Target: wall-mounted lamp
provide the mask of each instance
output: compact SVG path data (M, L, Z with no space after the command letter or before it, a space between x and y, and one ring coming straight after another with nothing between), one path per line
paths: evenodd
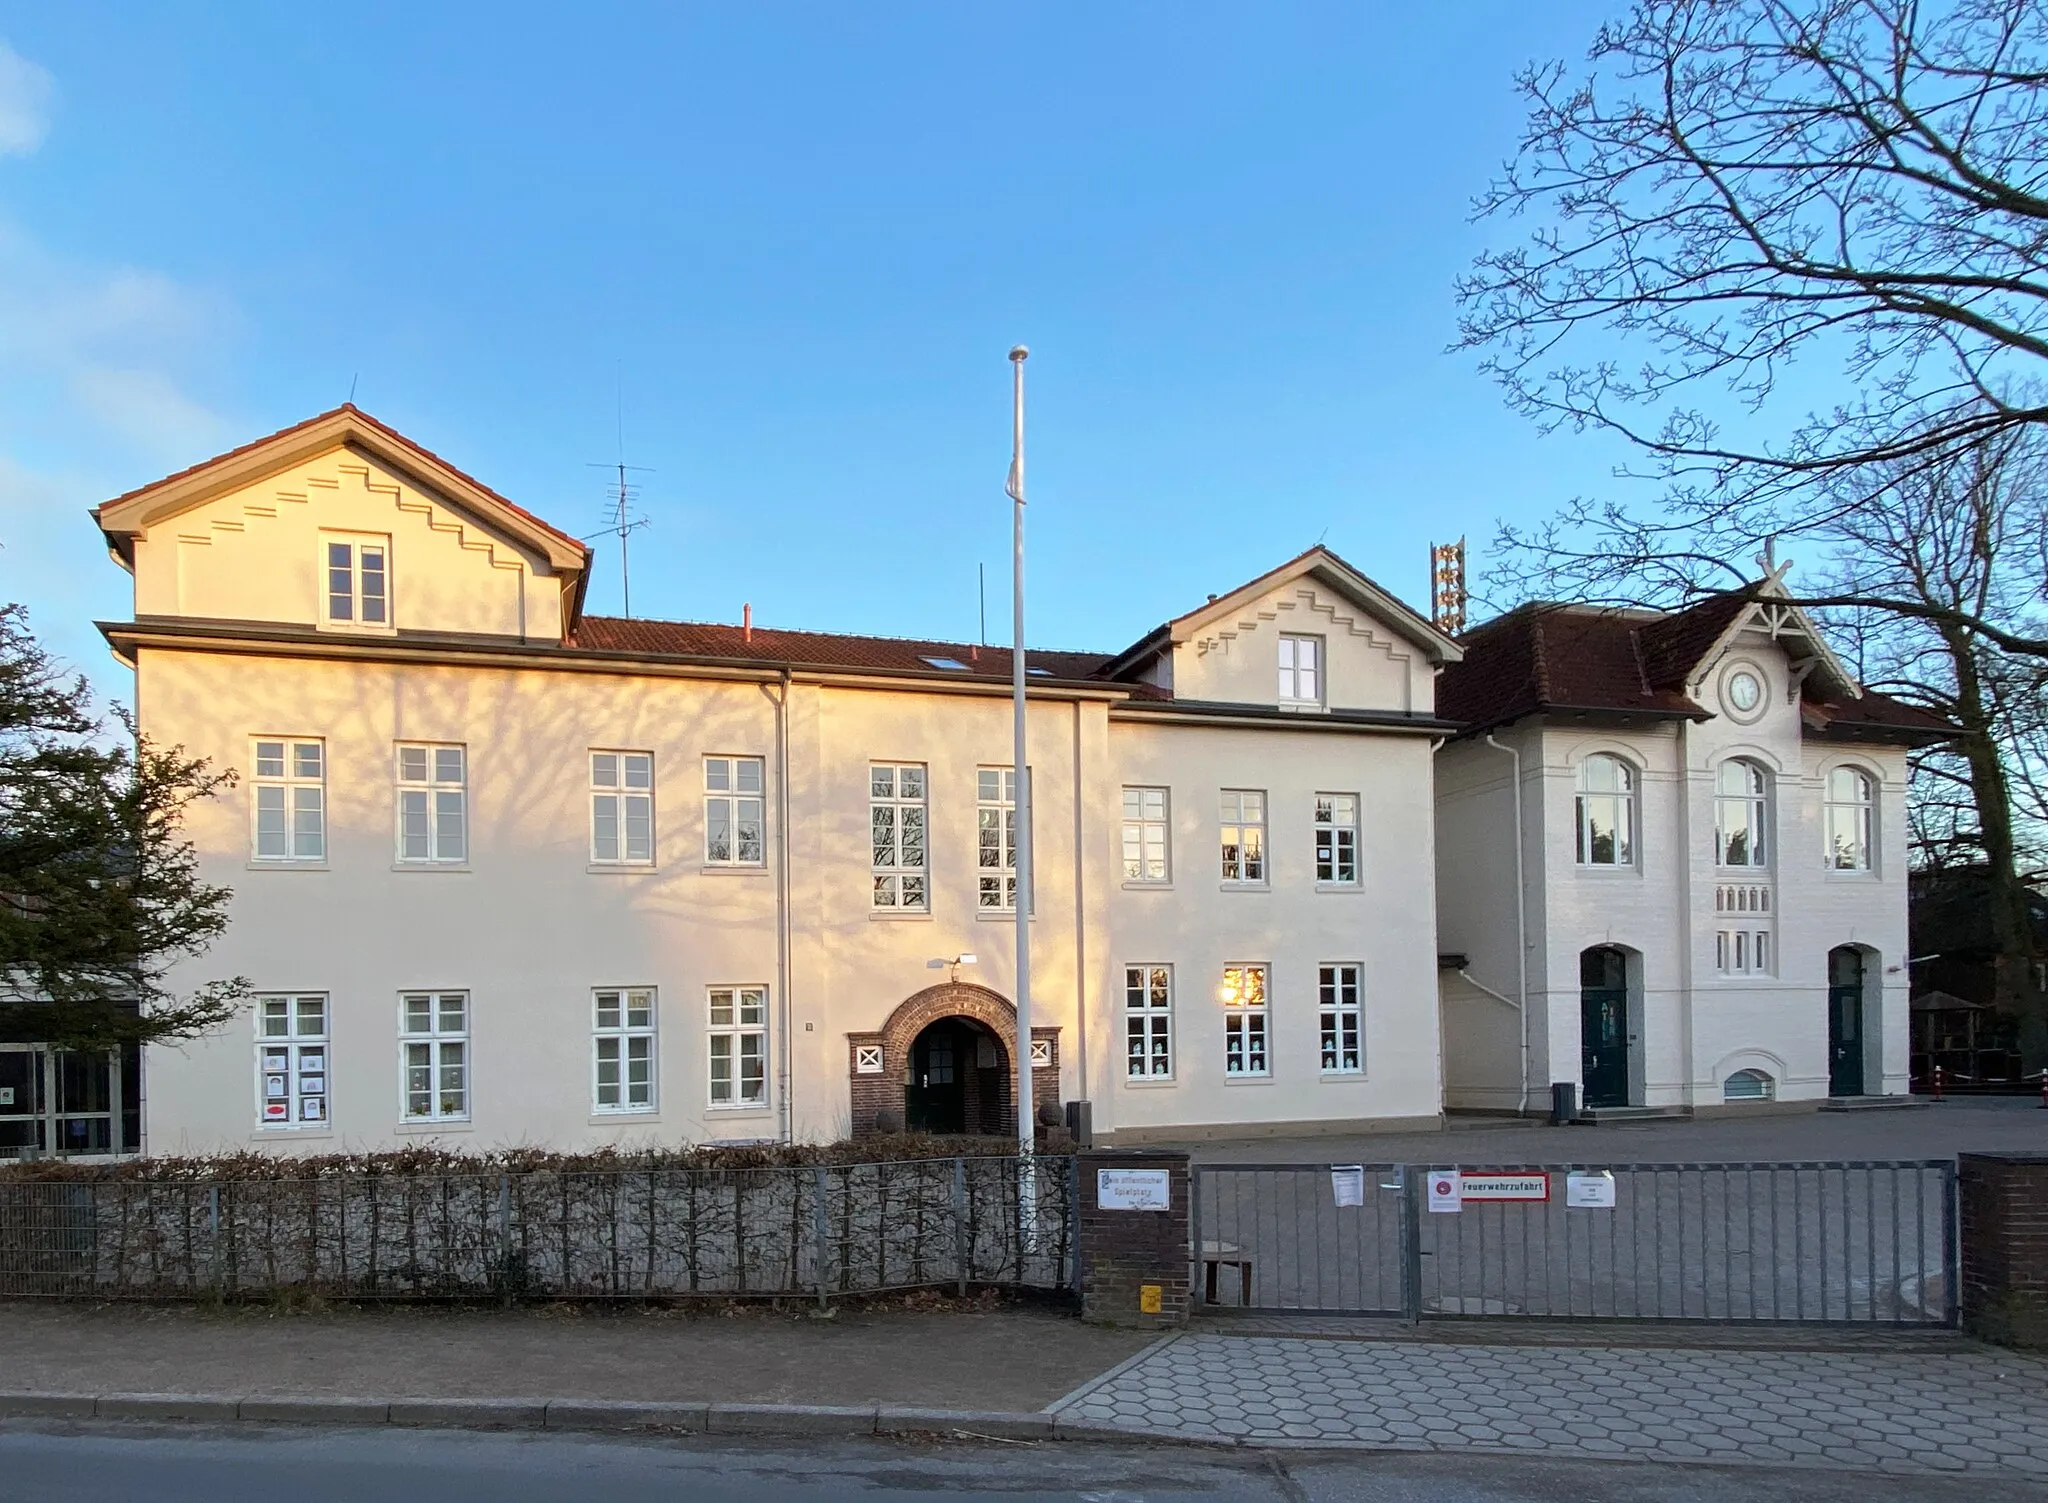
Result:
M927 961L927 969L949 969L949 981L957 984L959 967L965 965L970 966L978 964L978 956L972 953L964 953L948 958L934 958Z

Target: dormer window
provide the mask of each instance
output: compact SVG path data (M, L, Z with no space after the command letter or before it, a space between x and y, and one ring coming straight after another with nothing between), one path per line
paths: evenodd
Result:
M324 620L328 625L387 628L391 625L388 539L381 537L343 537L328 535L322 537L324 593Z
M1323 638L1314 636L1282 634L1278 644L1278 698L1282 705L1321 706L1323 692L1322 661Z

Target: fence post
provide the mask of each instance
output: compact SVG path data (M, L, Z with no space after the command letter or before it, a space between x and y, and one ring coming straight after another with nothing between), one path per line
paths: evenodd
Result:
M828 1219L827 1215L828 1169L824 1164L814 1165L814 1196L813 1219L814 1245L814 1277L820 1309L828 1308Z
M1397 1180L1400 1185L1403 1313L1410 1322L1419 1325L1422 1311L1421 1266L1422 1189L1426 1172L1413 1165L1403 1165L1397 1169Z
M1074 1295L1078 1298L1082 1290L1079 1231L1081 1215L1080 1184L1080 1167L1078 1156L1070 1156L1067 1160L1068 1167L1066 1244L1069 1264L1069 1284Z
M511 1228L511 1195L509 1174L500 1174L497 1224L498 1238L498 1279L506 1305L511 1305L513 1298L513 1282Z
M1960 1312L1963 1328L1981 1339L2016 1348L2048 1349L2048 1153L1962 1153L1958 1169L1960 1212Z
M967 1241L967 1202L964 1158L956 1157L953 1162L954 1169L952 1195L958 1295L963 1297L967 1294L969 1270L969 1249Z
M208 1188L208 1216L212 1271L212 1282L215 1298L223 1297L223 1275L221 1251L221 1219L220 1188L218 1182L211 1182Z

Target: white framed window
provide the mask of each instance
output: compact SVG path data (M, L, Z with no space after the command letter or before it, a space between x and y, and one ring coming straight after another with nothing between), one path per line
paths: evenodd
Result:
M402 863L457 864L467 861L466 750L462 745L402 744L396 748L397 774L398 857Z
M875 910L920 912L929 910L927 863L927 769L921 764L874 764L870 765L870 800L872 905Z
M328 1121L330 1044L328 998L320 994L258 996L256 1000L258 1122L267 1129L299 1128L325 1125Z
M1747 760L1733 759L1723 763L1717 772L1715 804L1716 864L1725 867L1763 868L1768 862L1767 824L1769 800L1768 776L1762 767Z
M705 862L711 866L765 866L764 774L761 758L713 756L704 758L705 796Z
M1172 1005L1172 966L1153 964L1125 966L1126 1002L1127 1079L1171 1080L1173 1076Z
M1875 782L1868 774L1857 768L1844 766L1832 769L1827 776L1824 812L1828 868L1835 871L1864 872L1872 869L1875 801Z
M1278 638L1278 699L1282 705L1321 705L1323 692L1323 639L1318 636L1283 634Z
M595 751L590 752L591 862L604 865L653 865L655 856L653 757L649 752Z
M325 533L321 539L324 607L322 620L331 625L385 628L391 624L388 537L343 537Z
M252 859L264 862L316 862L325 860L324 744L318 740L258 739L253 742L252 813Z
M1266 797L1263 791L1226 789L1221 791L1219 831L1221 874L1223 883L1248 886L1261 886L1267 883L1265 845L1266 821Z
M761 1107L766 1105L767 1016L768 988L764 985L712 987L708 992L708 1060L709 1102L712 1107Z
M1358 848L1359 840L1359 798L1354 794L1316 793L1314 809L1315 880L1318 884L1356 886L1359 882Z
M1016 847L1017 839L1017 782L1014 769L1006 767L982 767L977 770L977 907L984 911L1014 911L1017 903Z
M466 992L413 992L400 995L400 1020L402 1075L402 1118L407 1122L462 1120L470 1115L469 998Z
M1772 932L1762 928L1719 929L1716 933L1716 971L1724 975L1769 975L1773 973Z
M1224 966L1219 995L1224 1011L1226 1077L1265 1077L1268 1073L1268 967L1262 963L1237 963Z
M1318 966L1318 988L1321 1065L1323 1074L1355 1074L1363 1072L1362 1029L1362 967L1355 963L1326 963Z
M1743 1069L1735 1072L1725 1079L1723 1091L1724 1102L1767 1100L1775 1099L1775 1082L1769 1074L1755 1069Z
M1169 794L1167 788L1126 786L1123 790L1122 849L1123 873L1126 883L1170 884Z
M593 1110L599 1114L645 1112L655 1110L656 994L654 988L601 988L593 991Z
M1623 867L1634 865L1635 781L1633 767L1619 758L1604 753L1586 757L1580 764L1576 798L1576 860L1580 866Z

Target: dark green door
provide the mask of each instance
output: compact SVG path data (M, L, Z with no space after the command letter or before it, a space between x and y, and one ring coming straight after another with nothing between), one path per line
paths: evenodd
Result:
M1834 1097L1851 1097L1864 1095L1863 1009L1865 981L1863 952L1844 945L1830 952L1829 961L1828 1022L1829 1052L1829 1094Z
M1610 947L1597 947L1581 952L1582 1040L1582 1103L1589 1108L1628 1105L1627 989L1625 954Z
M911 1052L910 1077L906 1084L905 1115L908 1130L949 1135L965 1132L965 1072L973 1063L970 1053L974 1044L966 1029L949 1019L928 1026L916 1039Z

